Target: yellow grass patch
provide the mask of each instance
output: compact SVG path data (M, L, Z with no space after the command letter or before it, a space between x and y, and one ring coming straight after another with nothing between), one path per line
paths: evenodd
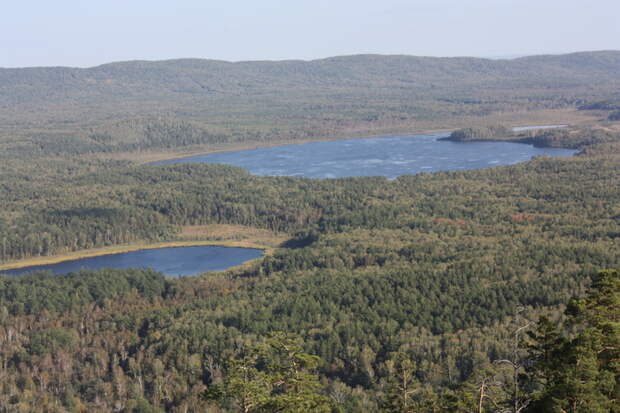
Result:
M276 233L268 230L245 226L237 225L215 224L210 225L188 226L184 226L178 236L179 240L205 240L228 243L232 243L248 245L259 245L263 248L274 248L280 246L286 241L290 239L290 235L283 233Z

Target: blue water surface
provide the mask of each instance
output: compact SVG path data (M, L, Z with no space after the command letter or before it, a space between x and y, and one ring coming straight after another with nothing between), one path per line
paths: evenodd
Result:
M218 163L243 167L254 175L285 176L298 176L314 178L334 178L360 176L384 176L392 179L402 175L451 170L464 170L513 164L530 160L532 157L544 155L556 157L566 157L574 155L575 150L556 148L538 148L528 144L505 142L467 142L463 143L442 140L438 138L447 137L449 132L400 136L387 136L374 138L295 144L276 147L209 154L156 162L160 164L187 163Z
M209 271L221 271L262 256L263 250L258 249L211 246L189 246L168 248L148 249L131 252L105 255L94 257L72 260L54 264L34 266L2 271L1 274L18 275L34 271L51 271L55 274L64 274L78 271L83 268L95 270L106 268L115 268L119 269L135 267L144 268L151 268L171 277L180 277L194 275Z

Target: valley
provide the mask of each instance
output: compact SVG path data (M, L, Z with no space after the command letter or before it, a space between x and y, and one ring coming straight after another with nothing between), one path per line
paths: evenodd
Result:
M394 393L403 390L416 411L467 412L479 410L480 383L499 383L511 389L513 372L496 362L514 357L534 361L546 339L560 333L549 365L525 364L517 369L534 407L562 389L563 371L553 369L590 357L591 376L581 377L603 401L617 385L596 386L617 371L607 362L616 332L605 322L617 319L617 308L599 302L616 299L620 255L620 129L613 119L619 79L620 52L583 53L502 60L365 55L305 61L231 63L195 60L117 63L88 69L58 68L0 69L0 269L155 248L217 246L265 249L242 265L178 279L147 268L74 270L67 274L0 275L0 411L101 412L240 412L240 393L263 400L259 411L396 412ZM498 133L518 126L562 124L566 128ZM499 385L493 389L497 402L508 406L516 397ZM207 163L181 163L178 158L210 152ZM454 129L468 142L441 141ZM514 333L524 325L529 327L514 350ZM233 165L237 156L257 163ZM538 380L542 367L554 380ZM288 410L273 408L285 396ZM290 363L304 364L291 376ZM239 379L241 370L252 372L250 379ZM290 377L302 377L296 392ZM443 147L453 148L450 155L440 154ZM409 377L404 391L398 379ZM339 171L324 170L327 162ZM271 154L256 161L256 153ZM483 411L493 411L487 399Z

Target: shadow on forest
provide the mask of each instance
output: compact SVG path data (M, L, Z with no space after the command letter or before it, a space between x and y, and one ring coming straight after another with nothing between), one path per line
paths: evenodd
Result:
M281 248L295 249L302 248L309 246L315 242L319 239L319 234L313 231L308 232L302 232L298 233L292 238L280 244Z

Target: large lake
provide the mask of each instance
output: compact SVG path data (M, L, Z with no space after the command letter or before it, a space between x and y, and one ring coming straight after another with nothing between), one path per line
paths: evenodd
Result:
M51 271L55 274L64 274L78 271L82 268L92 269L113 268L128 268L132 267L151 268L171 277L180 277L194 275L209 271L221 271L262 256L263 251L259 249L210 246L190 246L184 247L149 249L125 253L105 255L61 262L56 264L42 265L10 270L0 271L1 274L18 275L34 271Z
M529 160L535 156L547 155L557 157L566 157L574 155L575 150L554 148L537 148L532 145L506 142L471 142L461 143L437 139L449 136L449 132L400 136L389 136L374 138L308 143L203 155L157 162L159 164L184 163L218 163L239 166L244 168L254 175L289 176L299 176L315 178L335 178L357 176L384 176L392 179L401 175L450 170L463 170L513 164ZM531 129L541 127L526 127L519 130Z

